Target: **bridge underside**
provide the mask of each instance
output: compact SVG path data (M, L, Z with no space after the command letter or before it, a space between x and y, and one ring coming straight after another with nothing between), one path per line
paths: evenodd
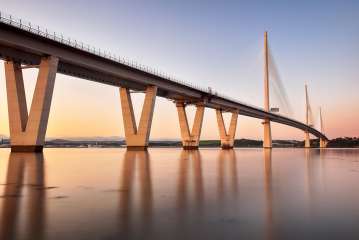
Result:
M7 60L24 65L39 66L43 57L54 56L58 59L57 72L63 74L93 81L100 83L137 91L145 92L148 86L156 86L157 90L156 95L162 97L178 102L180 101L187 105L192 104L196 105L200 104L208 108L219 109L222 111L237 112L241 115L261 119L267 119L271 121L291 126L308 132L323 140L328 140L326 136L317 130L298 121L276 114L264 111L264 110L238 101L211 93L205 90L167 79L153 74L121 63L53 40L0 22L0 59Z

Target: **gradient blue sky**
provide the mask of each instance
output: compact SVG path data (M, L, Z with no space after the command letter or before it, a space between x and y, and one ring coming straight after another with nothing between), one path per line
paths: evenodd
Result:
M264 31L269 31L270 46L294 110L294 118L304 121L304 83L308 84L313 108L323 107L326 132L330 138L341 136L359 136L359 108L358 103L359 77L359 1L66 1L46 1L42 0L22 1L13 0L1 2L1 10L79 40L164 71L185 80L205 87L210 86L220 92L252 104L262 106L263 100L262 48ZM55 89L48 131L48 137L75 136L124 136L119 102L118 89L58 74ZM179 132L176 111L173 103L163 99L158 99L156 107L151 138L179 138ZM260 121L241 116L236 137L261 138L263 133ZM218 134L213 110L208 109L204 121L203 138L217 138ZM302 138L303 132L274 124L273 131L274 138ZM0 133L8 134L7 111L6 104L0 104ZM1 102L6 103L6 97L3 68L1 64L0 92ZM25 75L30 93L33 88L36 72L27 70ZM136 111L138 115L143 97L135 96Z

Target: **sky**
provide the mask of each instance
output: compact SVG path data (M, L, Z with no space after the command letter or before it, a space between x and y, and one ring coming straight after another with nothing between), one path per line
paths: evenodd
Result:
M209 86L219 92L257 106L263 107L263 64L262 57L264 32L268 31L270 48L293 110L291 117L304 122L305 112L304 83L308 85L311 104L315 113L322 107L325 134L330 138L345 136L359 136L359 94L359 27L358 23L359 9L359 1L185 1L136 1L105 1L77 0L47 1L43 0L21 1L16 0L8 1L0 0L2 11L102 49L163 71L183 80L205 87ZM47 133L47 137L63 137L124 136L118 88L64 75L57 74ZM151 139L180 139L180 133L175 104L165 99L157 97L151 134ZM262 139L263 131L261 120L240 116L238 123L236 138ZM3 62L0 62L0 134L9 135L7 107ZM214 109L206 109L202 131L202 139L218 139L218 131ZM273 123L272 134L274 139L303 139L303 132L293 128ZM25 70L24 74L28 103L30 105L37 74L36 70ZM137 120L142 108L143 94L134 94L133 99ZM190 124L194 116L194 107L187 107ZM271 94L271 106L276 108L276 96ZM230 114L225 114L225 121L229 120Z

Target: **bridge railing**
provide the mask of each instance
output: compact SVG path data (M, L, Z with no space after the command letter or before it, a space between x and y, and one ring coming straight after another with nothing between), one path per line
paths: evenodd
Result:
M31 22L22 20L11 15L0 11L0 22L4 23L48 39L50 39L65 45L108 59L148 73L165 79L176 83L181 84L208 94L220 97L234 102L238 104L245 105L257 109L265 111L264 109L251 104L246 103L238 100L229 96L214 91L210 88L205 88L176 78L172 76L154 68L141 64L124 57L119 57L111 53L89 45L71 38L66 37L62 34L57 33L41 26L32 24ZM280 116L287 117L276 113L276 115Z
M76 40L72 38L66 37L64 35L40 26L32 24L31 22L22 20L11 15L0 11L0 22L7 24L43 37L47 38L74 48L108 59L151 74L172 81L204 92L208 92L206 88L178 79L157 69L153 68L129 59L124 57L119 57L111 53L92 46Z

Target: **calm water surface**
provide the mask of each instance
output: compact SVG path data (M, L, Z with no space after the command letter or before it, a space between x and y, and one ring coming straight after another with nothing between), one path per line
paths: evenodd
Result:
M202 149L198 151L184 151L180 149L151 149L147 152L127 151L123 149L45 149L44 154L10 153L8 149L1 149L0 156L0 240L23 239L174 239L359 239L359 150L331 150L275 149L271 151L259 149L242 149L232 150Z

